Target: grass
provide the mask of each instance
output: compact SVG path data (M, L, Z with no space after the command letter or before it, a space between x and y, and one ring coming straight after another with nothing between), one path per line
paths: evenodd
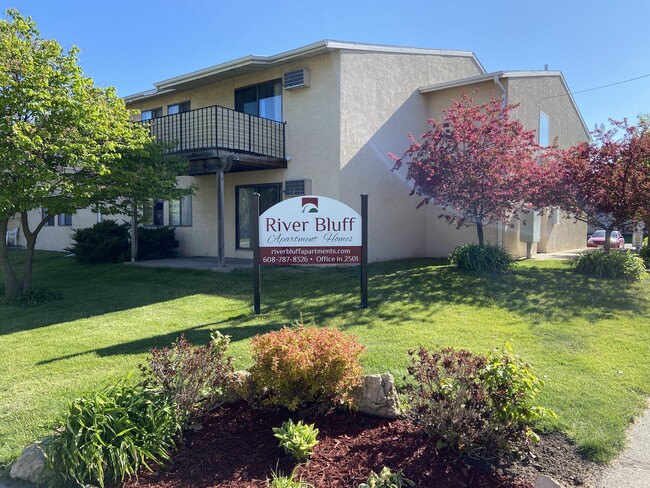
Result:
M483 353L508 341L547 383L540 402L557 412L559 418L547 420L543 427L565 431L593 460L608 461L622 449L630 420L641 411L650 392L650 281L633 284L591 278L572 273L566 263L558 261L529 261L518 263L513 274L502 276L465 274L435 260L411 260L372 264L370 268L370 308L359 309L358 268L303 269L299 268L263 268L262 273L262 316L252 314L252 288L250 271L242 270L227 274L185 270L157 269L120 265L82 265L62 254L37 252L34 283L58 292L63 299L24 309L0 305L0 466L9 464L25 445L47 434L43 425L64 409L66 402L87 390L123 376L145 360L149 348L170 345L182 332L193 342L206 343L213 328L232 337L231 352L239 369L250 365L248 346L251 336L290 324L302 316L305 323L335 326L356 336L367 348L363 363L366 373L392 372L399 383L406 372L409 349L417 346L465 348ZM11 253L15 262L23 259L20 251Z

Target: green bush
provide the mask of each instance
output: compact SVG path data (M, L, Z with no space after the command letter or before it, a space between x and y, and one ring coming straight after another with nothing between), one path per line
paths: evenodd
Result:
M584 274L607 278L620 279L631 281L639 281L645 278L646 274L645 267L643 260L637 256L631 253L616 251L613 250L608 253L600 250L595 250L582 253L571 263L573 269L577 272Z
M175 441L181 432L181 425L178 421L174 407L165 395L140 383L132 383L129 378L96 392L89 392L69 404L67 411L56 428L55 434L45 440L45 448L48 469L52 474L51 486L62 486L73 480L76 484L97 483L102 487L107 483L119 482L136 475L142 467L151 470L153 465L158 465L170 460L170 451L175 445Z
M177 253L176 248L178 248L179 244L175 237L175 227L138 227L138 260L145 260L171 258L176 257Z
M148 366L141 366L144 378L168 395L175 405L180 418L185 422L189 422L222 403L225 392L233 373L232 358L226 356L229 341L228 337L216 332L211 335L211 340L207 345L195 346L181 336L171 347L151 350L151 355L147 360Z
M320 431L312 424L304 424L300 420L296 425L291 418L280 427L273 428L274 436L280 440L280 447L283 447L286 453L292 455L298 462L307 461L311 455L314 448L319 442L316 438Z
M437 439L437 448L448 447L477 456L501 456L524 449L538 440L532 429L533 424L545 413L555 415L533 403L544 383L533 375L526 364L508 350L496 350L486 356L475 355L467 351L448 348L432 353L421 347L417 352L411 351L412 363L408 370L415 382L409 385L410 414L415 422Z
M477 244L467 243L456 247L450 256L450 263L459 269L480 272L492 272L503 273L510 270L515 260L502 246L486 244L482 247Z
M641 248L639 252L639 256L643 259L646 268L650 268L650 247L647 243ZM646 240L647 242L647 237Z
M286 476L281 473L276 471L272 471L272 478L269 482L267 479L267 488L315 488L312 484L295 479L295 467L290 476Z
M87 264L106 263L125 262L130 258L129 223L118 224L112 220L104 220L88 228L77 229L71 236L74 244L65 250L75 254L75 257L81 262Z
M362 370L358 360L365 348L357 343L356 338L344 334L333 328L319 328L300 325L295 328L287 328L254 337L251 343L251 351L254 363L250 370L257 394L265 395L264 402L273 405L283 406L291 410L296 410L304 405L315 404L335 405L349 402L349 394L353 388L359 384Z
M384 467L378 475L372 470L367 482L359 485L358 488L401 488L405 486L412 487L416 486L414 482L404 477L401 471L392 472L388 467Z
M71 236L74 244L65 250L73 253L80 262L88 264L125 262L129 260L131 255L130 242L130 223L117 224L114 220L104 220L91 227L75 230ZM180 245L175 237L175 229L171 227L138 227L138 260L144 260L170 258L177 256L176 248Z

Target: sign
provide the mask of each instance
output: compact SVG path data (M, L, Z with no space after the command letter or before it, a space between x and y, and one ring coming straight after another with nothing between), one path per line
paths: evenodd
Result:
M322 264L362 264L362 220L360 215L350 207L334 199L321 196L305 196L285 200L270 208L259 217L259 265Z

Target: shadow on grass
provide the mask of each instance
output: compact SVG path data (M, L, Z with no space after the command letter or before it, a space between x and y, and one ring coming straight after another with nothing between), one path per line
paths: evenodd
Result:
M252 279L250 270L239 270L225 274L202 271L146 268L117 265L83 266L57 253L40 253L35 268L39 273L39 282L63 294L64 300L27 309L0 308L1 335L196 295L208 295L250 304L250 312L234 317L215 317L215 323L192 326L184 330L190 341L206 343L209 336L208 326L217 326L235 341L247 339L256 334L291 324L303 317L305 322L326 325L336 318L339 327L371 326L379 322L394 323L429 315L450 304L460 304L478 308L495 307L523 316L532 325L546 321L561 322L578 317L593 321L612 318L628 313L644 316L648 311L648 293L640 293L638 286L618 281L590 278L573 273L567 265L553 267L519 266L509 275L480 275L460 272L446 265L444 260L418 259L378 263L370 266L370 309L359 310L359 268L262 268L262 316L254 316L252 308ZM139 353L154 347L169 345L182 331L91 351L102 355Z
M234 325L227 327L221 327L221 322L216 322L196 326L179 331L117 344L106 347L98 348L76 353L52 358L38 362L37 365L45 365L59 361L66 360L89 354L94 354L101 357L117 355L135 355L145 353L154 348L168 347L183 334L192 344L205 344L209 341L212 330L218 330L223 334L229 336L232 342L248 339L258 334L262 334L274 329L266 325L251 325L244 327ZM228 321L230 323L244 321L245 317L240 316Z

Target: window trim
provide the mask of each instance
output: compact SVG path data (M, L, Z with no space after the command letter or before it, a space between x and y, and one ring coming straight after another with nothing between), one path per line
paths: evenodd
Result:
M239 185L235 186L235 250L242 250L251 251L253 247L244 247L240 246L239 207L239 193L241 188L253 188L255 192L257 188L274 187L278 188L278 195L279 199L277 203L283 201L282 182L276 183L267 183L255 184ZM263 213L262 208L259 212Z

